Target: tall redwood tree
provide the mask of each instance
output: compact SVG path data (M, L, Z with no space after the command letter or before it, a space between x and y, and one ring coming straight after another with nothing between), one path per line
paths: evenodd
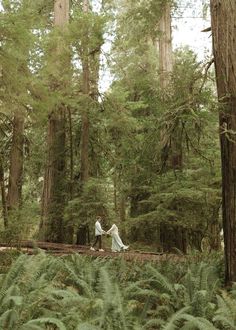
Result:
M65 118L65 112L66 110L64 104L58 104L49 114L47 142L47 157L45 169L42 202L42 210L41 235L46 241L61 242L63 241L63 221L65 201ZM61 34L66 27L69 20L69 0L54 0L54 26ZM63 57L65 50L65 46L62 41L62 38L58 37L57 48L51 56L55 56L55 78L53 79L59 81L52 81L52 88L55 92L59 92L64 88L60 84L59 75L65 73L66 67L63 71L63 65L60 61Z
M224 237L225 246L226 284L236 281L236 140L235 136L236 128L236 37L236 4L235 0L211 0L211 13L214 57L215 63L217 87L220 111L219 115L220 129L221 160L222 162L222 206Z

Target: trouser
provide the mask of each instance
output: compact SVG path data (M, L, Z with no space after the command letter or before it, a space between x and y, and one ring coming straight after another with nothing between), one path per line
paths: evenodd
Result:
M101 235L97 235L96 237L95 235L95 240L93 246L94 248L97 243L99 244L99 249L103 248L102 247L102 236Z

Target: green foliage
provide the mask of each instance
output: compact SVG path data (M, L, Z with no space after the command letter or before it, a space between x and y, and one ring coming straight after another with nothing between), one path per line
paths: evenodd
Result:
M30 201L25 203L25 209L16 210L12 211L8 218L9 223L7 228L0 228L0 241L7 244L11 244L11 242L18 242L23 239L26 239L30 237L34 236L38 229L38 225L40 217L40 212L39 208L38 203Z
M213 320L219 325L225 329L234 329L236 328L235 305L235 297L232 297L232 295L225 293L227 292L222 292L222 296L217 295L218 308L216 312L216 314Z
M109 202L107 189L103 182L99 179L90 179L86 184L80 197L78 197L68 202L68 205L65 210L65 222L66 226L71 225L77 227L81 225L90 225L93 229L95 219L97 215L101 215L105 218L108 218L109 206Z
M12 265L6 274L0 276L0 324L2 328L21 329L47 329L51 327L58 329L112 329L116 330L129 329L154 329L159 330L186 329L235 329L235 294L233 289L231 293L219 290L219 286L214 284L219 280L214 260L209 266L203 263L198 264L193 260L189 259L189 266L185 263L149 264L128 263L121 259L94 259L78 255L74 255L63 258L57 258L46 256L43 252L32 256L21 255Z
M220 210L220 160L217 130L217 114L215 110L213 85L205 72L207 63L199 63L196 54L187 47L175 50L173 54L174 66L169 87L163 91L160 87L157 40L160 35L158 24L166 3L171 2L172 7L179 4L170 0L116 1L110 0L102 1L101 10L93 10L91 2L89 12L84 12L81 1L70 1L70 21L65 29L53 28L53 1L35 0L3 1L4 9L1 13L1 44L0 57L2 68L0 97L1 101L0 132L2 138L0 148L5 181L3 185L7 193L7 179L9 172L9 152L12 134L11 114L21 113L25 119L24 179L23 186L22 210L16 212L3 236L4 240L20 239L36 235L36 228L40 221L42 194L46 161L47 121L50 114L60 108L65 109L65 172L62 195L65 202L64 219L65 239L72 241L72 236L80 226L88 225L92 227L97 214L103 215L108 222L113 218L120 221L130 240L136 242L153 243L158 250L176 248L182 250L173 237L179 237L184 233L187 247L200 249L202 237L209 240L211 248L219 249L219 234L221 227ZM86 111L89 121L89 179L82 190L81 175L81 142L82 118ZM113 81L108 91L102 94L99 89L99 71L104 70L103 63L112 73ZM83 82L85 61L89 70L90 94L85 96ZM107 52L103 45L106 40L110 40L111 50ZM54 213L56 220L60 207L55 207ZM170 233L169 239L162 236L165 231ZM177 158L182 159L176 165ZM209 72L209 78L214 76Z
M112 218L125 217L123 224L131 240L152 242L156 249L162 249L166 239L163 232L170 233L169 246L178 248L175 238L185 238L189 248L200 248L202 238L209 238L211 246L221 227L219 214L220 202L220 161L217 130L217 116L211 79L207 79L206 64L198 62L196 55L189 48L177 49L173 55L175 64L168 89L162 90L160 86L157 39L160 35L158 24L167 0L118 1L108 0L103 2L100 12L91 11L84 13L81 1L71 1L70 21L66 29L53 28L53 1L3 0L3 9L0 13L0 43L1 78L0 101L1 106L0 123L0 148L3 171L2 187L7 190L6 180L9 174L9 150L11 146L12 131L11 118L13 114L22 114L25 119L25 157L22 208L11 214L8 228L0 233L1 239L8 242L34 236L40 219L40 207L46 149L45 145L48 116L59 108L64 108L66 144L64 157L66 165L64 197L66 204L63 225L66 237L67 231L86 225L93 226L95 215L101 215L108 221ZM189 261L173 264L167 261L159 265L130 263L118 259L112 260L85 258L78 255L56 259L41 253L31 257L21 255L6 272L12 258L8 255L1 266L0 287L0 327L4 329L20 330L35 329L106 329L123 330L148 329L152 330L191 329L236 329L234 289L228 293L219 290L222 279L222 262L214 255L194 255L195 263ZM82 118L86 111L89 119L89 170L90 178L81 190L81 140ZM97 87L100 67L99 57L105 58L113 76L113 83L105 94L100 94ZM90 95L84 95L83 73L85 61L89 67ZM111 38L112 48L108 55L102 47L105 40Z
M114 77L114 81L105 99L105 109L116 109L115 114L111 112L109 126L109 139L112 143L111 166L115 166L115 172L118 179L118 191L126 196L128 208L128 220L125 225L130 239L136 241L156 242L156 246L162 249L161 232L163 227L175 236L178 229L185 231L189 247L199 248L202 237L208 237L213 247L214 235L219 238L220 225L219 210L221 201L220 192L220 160L218 138L216 131L218 118L214 108L213 84L208 80L205 71L206 64L198 62L196 54L188 48L177 49L173 55L174 59L174 65L171 82L167 91L160 90L160 83L158 73L158 51L156 47L156 39L158 35L158 21L165 1L144 1L134 4L130 1L118 3L117 7L116 38L111 52L113 61L111 66ZM212 227L214 223L218 233L213 233ZM172 247L177 247L175 242L170 240ZM199 237L194 239L195 232Z
M177 174L177 178L172 171L163 176L157 177L157 180L152 182L153 189L149 188L149 197L139 202L138 209L141 213L144 209L151 210L130 220L128 225L132 233L133 227L141 228L145 222L146 226L152 226L154 230L158 225L163 224L167 225L171 231L171 226L174 230L178 226L191 230L197 230L202 232L202 236L207 235L211 236L210 227L209 225L217 219L211 217L220 205L219 178L213 174L211 177L206 169L198 169L194 170L188 170ZM209 233L207 229L209 227Z

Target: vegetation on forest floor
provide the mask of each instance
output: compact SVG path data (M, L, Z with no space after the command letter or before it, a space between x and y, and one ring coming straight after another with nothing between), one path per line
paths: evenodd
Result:
M149 262L142 264L135 262L126 262L121 259L98 259L76 255L60 258L48 256L41 252L33 256L21 255L12 263L7 272L0 274L0 328L15 330L40 329L83 330L102 329L106 330L143 329L160 330L185 329L212 329L234 329L236 325L235 313L236 299L236 293L234 287L227 293L222 287L222 271L223 263L221 257L215 253L204 257L199 255L199 262L174 263L169 261L158 264Z

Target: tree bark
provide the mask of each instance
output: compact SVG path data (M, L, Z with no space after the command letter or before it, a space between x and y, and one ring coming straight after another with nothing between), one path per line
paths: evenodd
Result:
M90 131L91 125L89 115L90 107L96 105L96 102L98 102L98 86L100 62L100 53L101 45L97 44L94 48L96 49L91 49L91 43L89 37L89 30L85 28L84 37L84 43L82 46L82 84L85 103L82 115L81 135L80 142L80 154L81 158L80 165L81 178L80 183L81 184L80 189L81 194L83 194L84 188L90 177L97 177L99 166L92 166L93 160L93 156L98 157L100 155L96 155L91 147L90 142ZM78 229L77 236L77 243L84 244L89 241L89 226L81 223ZM89 0L83 0L83 12L85 17L89 18L89 13L91 9Z
M86 30L85 43L83 48L84 50L82 56L82 71L83 93L86 97L86 103L83 110L82 117L81 137L80 141L81 159L80 166L81 164L81 194L83 191L84 186L89 178L89 130L90 126L89 117L90 95L90 79L89 56L89 42L88 33ZM89 236L89 229L87 225L80 224L77 230L77 244L85 245L87 242L87 236ZM89 12L89 0L83 0L83 11L85 15Z
M87 96L86 105L82 114L82 118L81 139L81 185L82 187L87 180L88 180L89 176L89 126L90 126L88 113L89 103L89 96L90 88L89 75L90 77L89 70L88 48L88 44L89 40L87 35L87 45L83 45L85 50L83 56L82 62L83 76L83 93ZM84 13L88 13L89 9L89 4L88 0L83 0L83 9Z
M221 156L222 172L222 205L225 251L225 277L226 285L236 281L236 141L235 137L236 127L236 41L235 37L236 33L236 2L233 0L211 0L210 4L211 10L211 21L213 41L213 47L216 75L217 87L220 111L219 115L220 133Z
M24 134L24 120L21 115L15 114L13 120L13 132L11 148L10 153L10 158L9 181L8 185L7 204L7 210L16 210L20 207L22 194L22 187L23 165L23 156Z
M65 126L64 108L58 113L52 113L49 118L47 142L47 162L45 170L42 203L42 212L43 220L41 227L43 234L45 240L53 242L63 242L63 217L65 198Z
M160 81L160 85L161 89L165 90L168 86L170 82L171 74L173 70L172 49L171 25L171 5L168 1L164 6L163 9L163 13L160 20L159 25L160 36L159 39L158 43L159 47L159 65Z
M117 178L116 173L114 173L113 178L113 196L114 210L116 215L118 215L117 196Z
M182 226L178 226L171 228L168 224L168 227L165 223L160 226L160 240L162 245L163 251L174 252L175 252L174 248L176 248L184 253L188 252L187 251L187 233L186 229L181 227Z
M64 27L69 21L69 12L70 0L54 0L54 26L60 27Z
M168 0L163 7L163 12L159 23L159 27L160 35L158 45L159 43L159 62L160 84L161 89L164 91L168 88L170 84L171 76L173 69L172 45L171 26L171 4ZM175 227L172 232L167 232L166 225L161 224L160 226L161 234L163 245L164 250L169 250L174 247L178 248L180 250L186 254L187 240L186 230L180 227ZM181 170L183 165L182 141L181 132L179 126L177 125L172 133L170 150L171 154L170 158L170 167L174 170Z
M4 223L4 227L7 228L8 223L7 214L7 202L6 197L5 184L4 173L3 160L1 156L0 158L0 186L1 190L2 206L2 211Z
M69 190L69 201L73 200L74 196L74 145L73 140L72 119L72 115L71 110L68 106L67 108L68 120L68 132L69 152L69 171L70 175ZM65 233L64 240L66 243L73 244L74 242L74 226L75 228L73 212L70 209L69 214L69 219L66 225L65 226Z
M220 236L221 226L219 218L219 212L221 207L221 203L218 203L220 204L214 206L212 209L212 217L208 226L209 226L210 236L210 246L211 250L219 251L221 247Z
M64 237L63 232L63 221L65 201L65 135L65 114L66 110L64 105L60 104L57 108L53 110L49 116L47 142L47 159L45 168L43 194L42 197L42 219L40 227L40 233L46 241L58 242L62 242ZM65 28L69 20L69 0L54 0L54 26L62 30ZM59 40L56 51L56 56L57 56L55 65L59 73L60 71L61 64L58 58L65 51L61 45ZM59 82L52 82L54 89L60 91L61 86ZM65 70L61 73L65 74Z
M119 215L121 223L125 221L126 217L126 196L124 192L122 191L120 192L119 203Z
M171 139L171 147L170 145L171 153L171 168L174 170L182 170L183 166L183 147L182 142L183 138L182 135L182 131L180 126L177 122L177 124L172 134Z
M81 139L81 185L83 186L87 181L89 177L89 127L90 123L89 122L88 113L86 112L84 112L82 116L82 120Z

